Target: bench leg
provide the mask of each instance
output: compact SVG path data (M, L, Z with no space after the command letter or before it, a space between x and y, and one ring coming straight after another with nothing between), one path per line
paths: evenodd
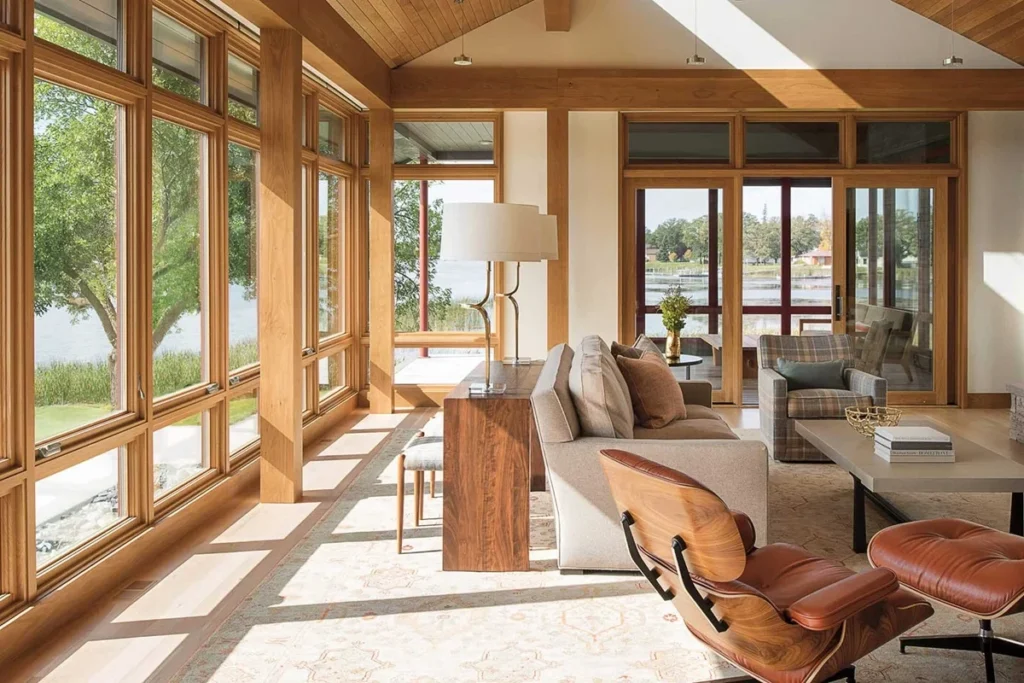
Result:
M396 529L397 551L400 555L402 551L403 539L404 507L404 501L405 491L404 487L405 481L405 453L399 455L397 462L397 516Z
M421 507L423 491L423 483L424 479L422 471L414 471L414 520L415 526L419 527L422 520L422 507Z

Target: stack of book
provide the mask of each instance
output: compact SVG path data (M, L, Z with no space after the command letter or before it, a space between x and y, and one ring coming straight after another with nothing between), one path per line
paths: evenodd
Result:
M897 426L895 427L880 427L875 430L875 454L888 462L895 463L943 463L956 461L951 437L929 427L917 426Z

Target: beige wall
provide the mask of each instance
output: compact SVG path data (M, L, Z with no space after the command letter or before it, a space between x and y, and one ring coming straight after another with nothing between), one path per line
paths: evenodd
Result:
M608 343L618 337L618 233L619 229L618 112L569 112L569 341L574 347L581 337L588 334L599 334Z
M546 212L547 196L547 171L546 112L506 112L504 116L503 139L503 181L505 202L537 205L541 212ZM547 358L547 267L545 263L522 263L521 284L516 298L520 305L520 358ZM504 355L511 358L514 354L512 305L507 304L503 313L506 335L503 341ZM514 287L515 275L514 264L507 264L505 292Z
M968 254L968 392L973 393L1005 392L1006 382L1024 382L1024 112L971 112L968 123L969 217Z

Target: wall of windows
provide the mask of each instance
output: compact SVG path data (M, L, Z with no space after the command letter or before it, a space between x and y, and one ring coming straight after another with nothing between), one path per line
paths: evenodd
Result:
M0 620L159 521L251 465L259 450L259 47L257 41L192 0L7 0L0 25L0 83L7 106L0 120L1 179L0 262ZM352 106L310 73L304 78L306 129L319 135L304 142L308 210L304 212L305 400L304 423L310 434L354 405L363 348L353 331L367 327L351 279L363 266L352 256L364 247L352 228L362 209L356 143L364 128Z

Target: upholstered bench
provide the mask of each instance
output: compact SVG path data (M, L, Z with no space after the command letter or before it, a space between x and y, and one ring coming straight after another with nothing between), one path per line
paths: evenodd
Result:
M995 682L993 653L1024 658L1024 644L994 635L991 620L1024 611L1024 538L959 519L934 519L907 523L887 528L875 535L869 544L868 556L872 566L892 569L902 585L915 592L978 619L981 631L976 635L923 636L900 638L901 653L908 647L917 647L980 652L984 654L987 682Z
M405 483L405 471L414 471L414 524L419 526L423 516L423 502L424 472L430 472L430 496L434 498L435 492L436 472L443 470L443 424L440 412L426 424L423 431L418 432L406 445L397 460L397 513L396 536L398 553L402 553L403 541Z

